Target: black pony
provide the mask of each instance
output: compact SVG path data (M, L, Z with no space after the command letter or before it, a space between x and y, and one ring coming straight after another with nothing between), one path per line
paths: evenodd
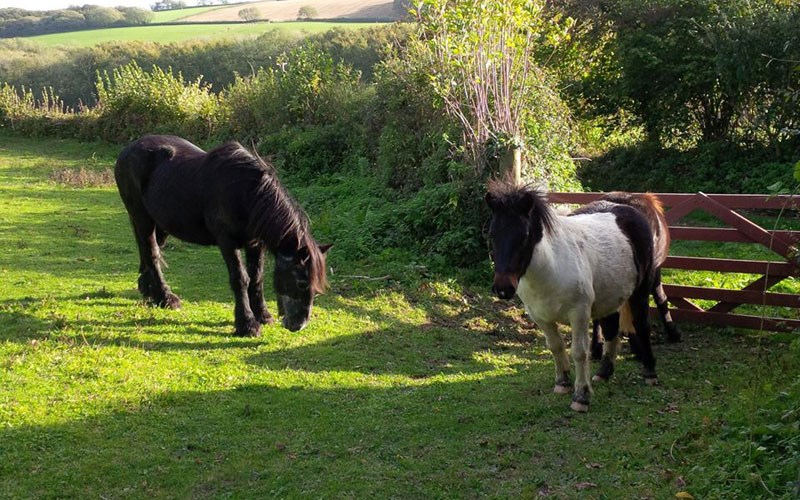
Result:
M119 155L114 172L118 190L130 217L140 256L138 287L144 298L161 307L178 309L182 303L165 282L160 266L162 248L168 234L198 245L218 245L228 269L230 284L235 296L235 336L259 336L261 324L272 324L274 320L266 307L263 295L263 262L267 249L275 258L274 285L283 327L296 332L308 324L315 295L327 288L325 254L331 245L318 245L310 233L308 220L304 212L280 183L273 168L235 142L229 142L207 153L188 141L174 136L147 135L128 145ZM246 256L246 267L238 250L243 248Z

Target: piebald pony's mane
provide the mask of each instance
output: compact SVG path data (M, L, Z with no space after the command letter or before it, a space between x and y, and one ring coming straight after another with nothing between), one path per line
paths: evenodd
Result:
M508 181L490 180L488 184L488 191L493 211L501 213L516 213L526 218L529 222L540 221L545 232L552 233L557 225L557 214L549 205L545 194L540 190L529 185L517 185Z

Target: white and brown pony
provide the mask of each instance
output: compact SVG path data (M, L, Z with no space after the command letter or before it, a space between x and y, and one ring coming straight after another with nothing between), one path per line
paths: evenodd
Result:
M491 181L485 199L492 212L490 235L495 270L492 290L500 299L511 299L516 293L521 299L529 315L542 329L555 360L555 393L566 393L573 391L571 409L582 412L588 411L591 396L589 323L594 319L599 320L606 339L600 367L593 380L604 380L611 377L619 344L619 332L636 332L645 381L651 385L656 383L655 361L650 344L650 328L648 318L649 296L655 276L653 239L649 224L643 215L631 206L607 202L592 213L560 216L548 205L543 194L532 188L501 181ZM570 366L563 339L556 328L558 323L569 324L572 330L572 355L576 371L574 390L570 375Z
M663 288L661 274L661 267L668 256L671 241L668 224L660 200L651 193L632 193L617 191L605 194L599 200L585 205L573 211L572 215L591 213L608 202L632 206L641 212L647 220L653 236L654 265L656 269L653 285L651 292L657 308L659 316L669 342L679 342L681 338L680 332L673 321L668 308L667 297ZM592 358L601 360L602 352L602 342L598 321L595 320L592 337ZM632 334L629 338L633 353L639 356L639 348L637 338Z

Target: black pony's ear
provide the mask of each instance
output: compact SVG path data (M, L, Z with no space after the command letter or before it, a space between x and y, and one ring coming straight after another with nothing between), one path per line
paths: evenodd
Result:
M317 246L322 254L325 254L335 245L331 244L322 244Z
M494 203L495 199L494 195L490 192L486 192L484 199L487 205L493 210L494 210Z

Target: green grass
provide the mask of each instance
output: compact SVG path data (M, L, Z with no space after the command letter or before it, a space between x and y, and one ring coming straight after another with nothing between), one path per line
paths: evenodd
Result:
M0 136L0 400L0 498L232 497L465 498L671 498L684 490L700 498L789 498L798 491L800 451L800 349L790 350L785 337L683 326L685 341L677 345L656 345L661 386L644 387L633 359L620 359L614 381L598 386L589 415L577 415L568 410L568 399L552 394L553 365L543 339L519 309L489 298L487 283L463 283L458 276L422 276L410 262L352 261L332 249L332 290L317 301L311 326L297 334L267 326L259 339L232 338L232 298L218 251L172 241L166 252L168 281L185 302L182 311L164 311L143 305L135 289L137 257L124 210L108 177L118 146ZM267 303L275 309L270 288Z
M254 37L270 30L281 30L306 33L317 33L327 31L335 27L350 29L372 26L377 23L293 22L283 22L281 23L244 23L163 25L113 28L34 36L27 39L49 46L72 46L79 47L90 46L108 42L135 41L152 41L162 43L168 43L194 39L204 39L246 37Z
M673 240L669 254L694 257L710 257L728 259L772 261L785 261L782 257L762 245L754 243L726 243L695 241L681 241ZM724 273L705 271L689 271L674 269L664 269L664 282L695 286L740 290L762 276L740 273ZM768 230L800 230L800 223L794 213L782 213L780 218L745 212L747 218ZM800 309L794 308L771 307L745 304L736 308L735 313L770 316L791 319L800 318ZM701 211L697 211L680 222L684 224L705 227L730 227L713 216ZM800 279L790 276L768 290L772 292L800 294ZM717 302L691 299L697 304L705 308L713 306Z

